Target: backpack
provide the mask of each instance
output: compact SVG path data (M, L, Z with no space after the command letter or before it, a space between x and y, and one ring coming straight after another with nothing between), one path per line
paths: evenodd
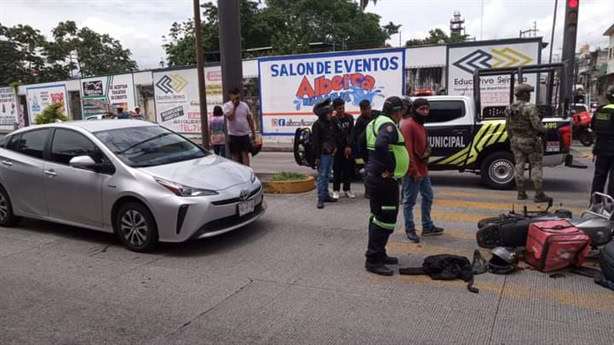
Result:
M471 293L479 293L479 289L473 287L474 277L473 264L465 257L446 254L440 254L426 257L421 267L411 267L399 269L399 273L405 275L428 275L434 280L450 280L461 279L468 283L467 288Z

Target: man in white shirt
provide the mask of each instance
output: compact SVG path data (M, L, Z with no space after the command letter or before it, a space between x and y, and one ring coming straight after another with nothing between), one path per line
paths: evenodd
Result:
M248 105L244 102L240 100L240 89L235 87L229 91L230 101L225 103L223 107L224 114L228 120L227 124L228 134L228 144L232 160L243 164L249 166L250 132L253 139L255 139L255 127L252 115Z

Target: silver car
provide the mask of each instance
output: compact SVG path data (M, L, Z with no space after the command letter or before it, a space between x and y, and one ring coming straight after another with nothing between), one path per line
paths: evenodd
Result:
M263 215L266 209L262 186L252 169L208 152L185 138L159 125L137 120L101 120L58 123L31 127L16 131L3 138L0 147L0 226L15 226L20 217L40 219L95 230L117 233L122 243L131 250L144 251L152 249L158 242L182 242L187 240L215 236L241 227L254 221Z

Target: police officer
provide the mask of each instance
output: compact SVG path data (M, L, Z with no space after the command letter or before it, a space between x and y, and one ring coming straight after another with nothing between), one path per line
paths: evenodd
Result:
M607 194L614 197L614 104L614 86L610 86L607 90L606 95L609 104L600 107L596 110L591 122L591 126L596 135L597 139L596 143L593 149L593 153L596 159L595 164L595 170L592 184L591 195L595 192L603 193L606 180L609 174L609 181L607 190Z
M543 152L543 142L541 137L546 133L546 129L543 125L538 113L535 105L530 103L530 93L534 91L533 86L525 84L519 84L514 91L517 100L506 109L506 127L511 143L511 149L514 155L515 163L515 177L518 193L518 200L526 200L527 196L524 183L524 170L525 164L528 160L535 180L534 183L536 192L534 202L549 202L553 199L544 194L543 187L543 168L542 164Z
M366 253L366 270L373 273L388 276L393 275L393 271L385 265L398 264L398 259L387 255L385 249L389 236L394 230L399 207L399 186L398 179L406 175L409 165L409 156L404 144L404 138L397 125L400 121L405 110L403 102L399 97L389 97L385 102L383 108L383 114L370 122L360 140L362 148L366 146L368 153L366 182L370 191L370 202L371 216L369 222L369 234L368 249Z

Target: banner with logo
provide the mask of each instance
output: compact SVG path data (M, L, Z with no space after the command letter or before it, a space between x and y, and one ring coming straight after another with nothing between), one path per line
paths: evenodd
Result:
M298 127L311 127L316 118L312 111L314 105L320 101L329 98L334 99L339 97L346 101L345 109L347 113L359 114L359 102L365 99L371 101L373 109L381 109L385 99L390 96L402 96L404 88L404 75L405 49L384 49L378 50L261 58L258 60L259 66L260 88L263 134L273 140L290 141Z
M31 124L33 123L38 115L48 106L52 104L63 104L61 109L69 118L71 116L68 98L68 93L66 89L66 84L62 83L53 85L26 87L26 96L28 107L28 112Z
M185 70L159 71L153 73L154 91L157 122L177 132L184 134L196 134L200 135L201 131L200 105L198 83L197 69L187 69ZM207 112L212 115L214 105L222 105L223 101L222 92L221 66L205 68L205 79L207 103Z
M534 40L523 39L514 40L466 43L448 46L447 53L448 65L447 88L449 95L456 95L473 96L473 74L475 70L485 68L515 67L540 64L541 39ZM510 76L501 76L481 77L481 99L482 107L508 105L510 100ZM524 82L534 86L538 91L537 74L528 74L523 76ZM532 103L536 98L536 93L532 93Z
M113 109L121 108L125 111L133 111L136 106L135 86L132 74L118 75L81 79L80 84L83 118L87 119L89 116L106 113Z
M0 131L10 131L14 129L16 123L20 124L19 111L19 106L15 92L14 88L8 87L0 87Z

